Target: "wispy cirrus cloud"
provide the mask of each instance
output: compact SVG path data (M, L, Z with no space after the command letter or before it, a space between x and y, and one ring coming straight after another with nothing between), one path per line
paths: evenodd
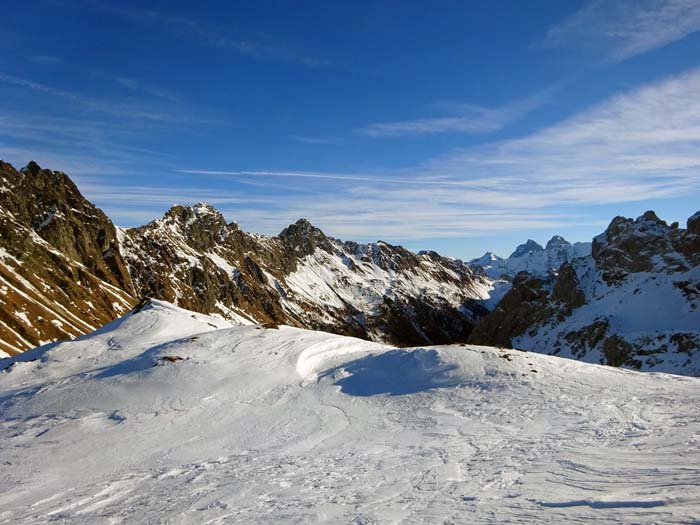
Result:
M461 181L436 178L404 177L394 175L381 177L382 175L358 173L346 173L348 174L296 171L244 170L233 171L221 170L177 169L179 173L199 175L207 175L241 177L270 178L285 178L318 179L328 181L338 181L360 183L423 185L432 186L456 186L466 188L472 188L478 185L488 185L489 181L484 180L478 181Z
M296 135L289 135L289 138L300 143L316 145L321 145L337 143L339 140L333 137L315 137Z
M184 123L199 124L230 125L230 122L218 118L202 116L200 111L195 114L191 111L183 111L183 107L177 107L170 104L157 104L137 100L113 98L98 98L80 93L59 88L30 79L0 72L0 83L8 86L37 92L64 100L86 111L105 114L117 119L144 122L152 124L180 124ZM122 77L111 77L115 81L131 90L150 91L152 95L156 96L157 88ZM162 102L178 102L178 98L159 92Z
M3 73L0 72L0 83L21 88L24 88L75 101L81 100L80 96L74 93L49 86L45 84L21 77Z
M122 87L132 92L174 102L179 102L180 98L169 91L157 86L125 76L109 73L101 69L90 67L71 66L82 75L85 74L98 78L107 79ZM10 75L0 74L0 82L8 83L32 89L41 90L50 93L71 98L77 98L75 95L65 91L58 90L42 84L26 79ZM29 58L29 62L36 64L47 66L61 66L65 65L62 58L52 55L36 55Z
M146 95L157 99L161 99L166 101L178 103L182 101L180 97L167 90L136 79L124 76L110 74L93 68L88 70L91 75L106 78L114 82L127 90L140 95Z
M550 29L544 43L544 47L564 47L577 48L603 54L606 59L616 63L670 44L700 30L700 3L696 0L590 0L576 13Z
M291 187L296 179L305 188L311 180L321 195L306 196L289 193L285 200L262 206L243 204L233 213L254 230L271 233L279 230L288 221L304 215L338 236L406 241L434 237L465 237L484 233L600 224L600 219L592 206L638 202L700 194L700 106L697 102L700 91L700 70L692 70L614 96L567 119L542 130L519 138L459 149L416 166L376 173L315 173L278 170L243 171L187 170L196 173L214 173L239 179L251 177L285 179Z
M450 132L474 134L494 132L503 128L507 125L518 120L548 102L557 87L552 87L529 97L495 108L489 108L471 104L449 104L449 111L446 115L435 117L426 117L414 119L373 123L355 130L357 133L373 137L393 137L411 135L424 135Z
M118 7L113 6L105 9L109 12L139 24L164 28L171 33L178 36L194 39L208 46L229 50L242 56L257 60L276 62L296 63L311 68L319 68L333 65L331 60L313 56L295 49L289 44L275 44L264 39L259 35L255 38L248 38L242 35L246 32L241 27L231 26L223 27L184 16L176 15L161 11L145 9Z
M63 60L59 57L52 55L36 55L29 58L30 62L41 65L51 66L56 65L62 64Z

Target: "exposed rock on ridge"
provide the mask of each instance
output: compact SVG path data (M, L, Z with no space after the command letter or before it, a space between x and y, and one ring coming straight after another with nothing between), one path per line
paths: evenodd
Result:
M118 249L115 228L104 214L85 199L64 173L42 169L33 161L24 170L18 171L8 164L0 161L0 354L14 354L45 342L74 337L93 330L129 310L135 302L131 280Z
M288 324L406 345L466 341L475 320L485 313L477 301L486 297L489 283L462 263L431 252L419 255L383 242L364 245L332 239L303 218L286 228L275 238L243 232L209 204L171 207L163 217L144 226L127 230L117 229L102 211L85 199L65 173L43 169L33 162L20 172L2 162L0 196L0 351L9 355L45 342L76 336L91 331L127 311L141 296L162 299L189 309L243 323Z
M649 370L700 375L700 212L688 219L687 229L667 224L650 211L635 219L616 217L605 231L594 239L591 256L573 259L548 276L517 275L512 287L493 311L480 321L470 337L470 343L498 344L607 364Z

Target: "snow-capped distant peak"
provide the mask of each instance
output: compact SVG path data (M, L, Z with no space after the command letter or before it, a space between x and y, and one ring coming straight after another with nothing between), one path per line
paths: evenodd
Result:
M567 240L560 236L555 235L548 241L546 245L545 250L549 250L561 247L569 247L572 245Z
M510 256L509 258L516 258L524 256L529 254L543 251L544 249L541 245L532 239L528 239L526 243L519 245L515 250Z
M572 244L562 237L555 234L547 243L545 248L530 238L526 243L519 245L509 258L503 259L489 251L481 257L470 261L468 265L481 269L489 278L511 280L518 272L525 271L541 277L557 271L566 262L570 262L575 258L590 255L591 251L591 243L578 243Z
M468 263L472 266L486 266L490 265L494 262L504 260L492 252L489 251L479 258L473 259Z

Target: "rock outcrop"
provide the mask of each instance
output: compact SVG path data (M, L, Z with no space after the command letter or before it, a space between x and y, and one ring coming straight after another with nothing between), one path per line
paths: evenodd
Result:
M509 290L493 311L480 321L470 336L470 343L495 344L558 355L616 366L625 366L637 369L700 375L700 213L694 214L688 221L686 229L665 222L650 211L635 219L616 217L605 231L593 239L591 256L575 258L546 275L518 274Z
M0 162L0 353L14 354L46 342L74 337L93 330L128 311L135 302L132 282L118 248L115 227L101 211L84 198L64 173L42 169L34 162L19 172L9 164Z

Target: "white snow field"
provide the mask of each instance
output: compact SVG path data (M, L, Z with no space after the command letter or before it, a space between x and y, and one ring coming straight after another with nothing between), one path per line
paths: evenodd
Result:
M156 302L79 340L46 346L0 362L0 461L0 523L356 523L700 523L700 379L621 370L532 353L473 346L451 346L404 349L323 333L290 328L232 327L222 321Z

